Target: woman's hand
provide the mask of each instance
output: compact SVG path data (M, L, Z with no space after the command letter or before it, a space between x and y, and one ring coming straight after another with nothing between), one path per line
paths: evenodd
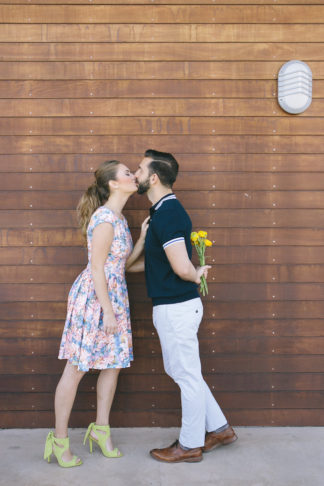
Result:
M145 240L146 235L149 225L150 216L148 216L143 222L141 226L141 231L139 239L143 241Z
M140 264L136 267L135 267L143 251L144 247L146 234L148 229L150 216L148 216L143 222L141 226L141 232L139 238L136 243L131 254L127 260L126 265L126 272L133 271L144 271L144 260L140 262Z
M116 318L114 314L110 312L104 312L103 315L103 325L104 331L107 335L112 334L116 334L118 330L118 326Z
M197 267L196 272L197 270L197 277L195 281L195 283L200 284L201 278L204 274L204 276L207 280L208 272L208 270L213 267L207 265L203 265L205 266Z

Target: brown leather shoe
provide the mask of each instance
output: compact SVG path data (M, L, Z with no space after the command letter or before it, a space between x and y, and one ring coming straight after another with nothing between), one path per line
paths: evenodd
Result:
M150 455L155 459L159 461L170 463L187 462L199 462L203 459L201 447L187 450L182 449L180 445L178 440L170 446L166 448L160 449L154 449L150 451Z
M237 436L231 426L219 433L212 432L206 433L205 440L205 444L201 451L205 452L209 452L221 445L227 445L232 443L236 441L238 437Z

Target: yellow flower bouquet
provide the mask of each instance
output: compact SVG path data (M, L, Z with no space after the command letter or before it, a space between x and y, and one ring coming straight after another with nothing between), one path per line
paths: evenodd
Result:
M203 231L196 232L191 232L191 242L195 247L199 258L199 262L201 266L205 266L205 251L206 247L212 246L212 242L207 239L207 232ZM206 279L204 275L201 277L200 292L205 296L208 292L208 288Z

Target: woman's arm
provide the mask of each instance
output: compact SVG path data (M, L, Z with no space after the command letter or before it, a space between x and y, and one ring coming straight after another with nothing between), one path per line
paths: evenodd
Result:
M142 272L145 270L144 256L139 258L132 264L132 265L127 268L127 272L129 273Z
M107 334L112 334L117 332L117 323L109 296L107 282L104 270L104 266L113 240L114 234L113 226L109 223L102 223L95 228L93 232L92 245L91 270L95 291L100 304L103 310L103 321L104 329Z
M139 268L143 268L143 269L138 270L134 270L134 264L138 259L142 253L144 248L145 238L147 231L150 217L147 217L144 221L141 226L141 232L139 238L136 243L130 256L129 257L126 262L126 271L142 271L144 270L144 260L142 266L140 264Z

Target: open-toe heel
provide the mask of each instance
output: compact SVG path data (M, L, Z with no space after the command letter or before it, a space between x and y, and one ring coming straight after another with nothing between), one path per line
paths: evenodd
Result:
M120 452L118 448L115 448L111 451L108 450L106 444L107 438L111 437L110 436L110 425L101 426L94 424L96 423L91 423L88 428L84 438L84 445L89 438L89 449L91 454L93 450L93 442L97 444L101 449L104 456L110 458L115 458L122 457L123 454ZM91 435L91 431L96 434L97 438L95 438Z
M68 468L82 465L82 461L75 454L72 459L73 460L67 461L63 461L62 457L65 451L69 450L69 438L56 438L52 430L48 435L46 440L44 452L44 459L50 462L52 454L54 454L58 462L61 467Z

